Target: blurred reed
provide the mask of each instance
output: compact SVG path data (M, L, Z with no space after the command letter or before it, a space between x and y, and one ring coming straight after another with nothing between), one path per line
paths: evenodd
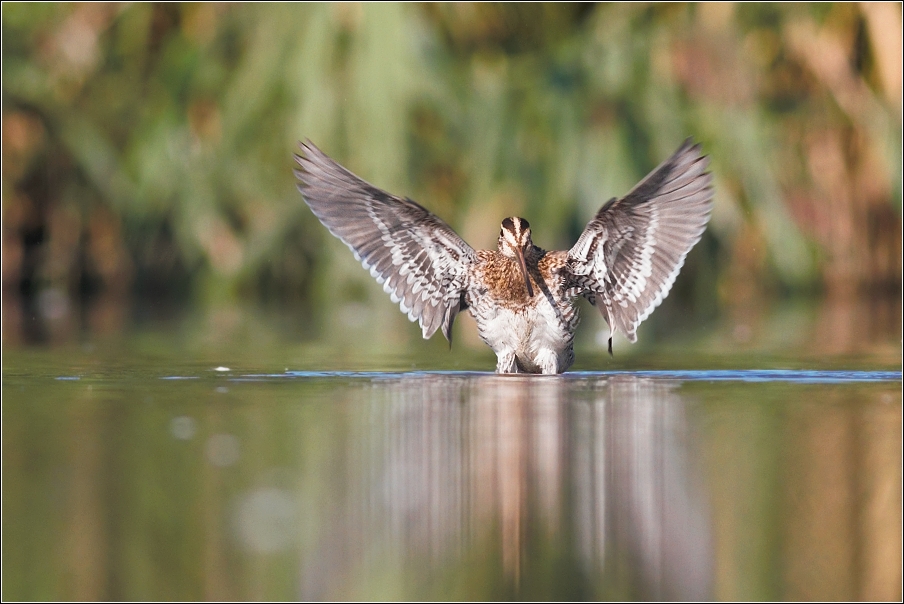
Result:
M425 5L5 4L2 9L3 65L2 275L4 300L37 300L43 312L53 314L54 303L102 293L120 300L138 297L204 304L248 298L293 303L319 317L338 299L365 304L384 295L317 223L294 189L291 155L298 139L309 138L358 174L384 188L417 199L445 219L475 246L492 246L500 217L518 212L535 223L540 246L568 247L595 210L610 197L622 194L690 135L712 156L718 198L710 229L690 258L673 297L692 314L711 315L725 308L752 307L779 295L823 293L844 299L859 293L901 295L901 230L902 25L900 4L682 5L456 4Z

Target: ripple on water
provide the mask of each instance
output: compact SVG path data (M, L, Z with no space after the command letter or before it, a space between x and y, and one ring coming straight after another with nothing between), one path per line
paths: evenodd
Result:
M571 372L561 375L565 379L594 379L614 377L640 377L650 379L715 382L719 381L742 382L788 382L808 384L819 384L902 381L902 373L893 371L805 370L654 370L622 371L585 371ZM287 371L279 374L249 374L231 378L230 381L255 381L277 379L322 379L326 378L379 380L406 379L435 376L469 378L497 375L490 372L463 371L367 372L339 371Z

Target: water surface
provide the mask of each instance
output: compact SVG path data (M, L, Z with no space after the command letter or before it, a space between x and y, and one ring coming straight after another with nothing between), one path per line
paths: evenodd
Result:
M868 361L838 367L586 370L555 377L496 376L483 371L400 369L420 359L400 359L392 371L306 369L316 363L276 368L269 359L212 362L206 357L107 356L101 350L12 350L4 353L3 408L3 596L14 599L545 599L895 599L901 590L901 370L866 368ZM684 358L685 367L706 362Z

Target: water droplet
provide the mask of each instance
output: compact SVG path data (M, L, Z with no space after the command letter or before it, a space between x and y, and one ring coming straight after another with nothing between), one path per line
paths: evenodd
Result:
M221 433L213 435L208 439L206 447L206 454L209 462L214 465L220 467L227 467L236 463L240 457L240 448L238 438L230 434Z
M196 423L194 419L188 416L179 416L172 419L170 423L170 431L175 438L181 440L190 440L194 435L196 431Z
M240 543L248 549L258 553L272 553L288 549L295 539L298 531L298 516L296 502L289 492L283 489L272 487L266 487L253 490L242 496L237 502L233 519L235 534Z

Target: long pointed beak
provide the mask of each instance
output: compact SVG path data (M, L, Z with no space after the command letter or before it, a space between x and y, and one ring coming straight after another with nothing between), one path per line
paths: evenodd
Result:
M530 279L525 259L523 250L520 248L517 249L517 254L519 265L523 275L527 289L529 297L533 297L534 293Z

